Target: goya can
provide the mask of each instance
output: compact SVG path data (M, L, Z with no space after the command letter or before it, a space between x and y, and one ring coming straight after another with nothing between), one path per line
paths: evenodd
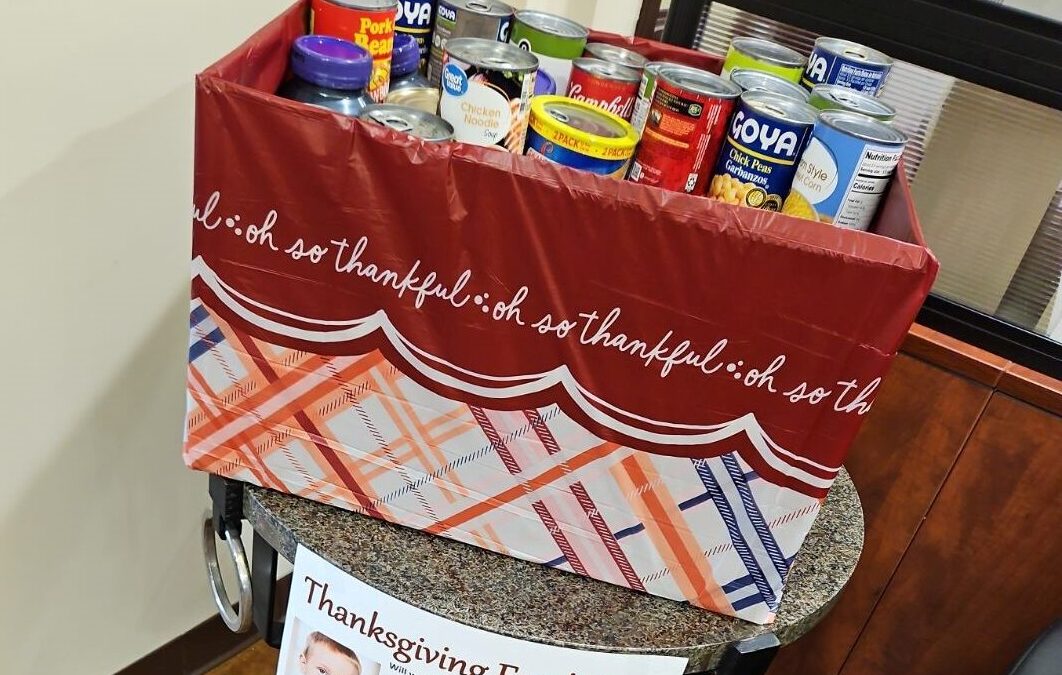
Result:
M804 88L797 84L768 72L751 70L738 68L731 71L730 80L739 86L744 91L751 91L758 90L767 91L807 103L810 95Z
M806 60L804 56L794 50L777 43L762 39L749 37L735 37L731 42L722 69L722 76L728 78L734 69L756 70L771 73L791 82L798 83L804 70Z
M643 70L632 117L632 125L639 134L643 134L648 118L649 112L658 83L658 76L661 69L669 65L679 65L666 62L650 62Z
M436 115L417 109L399 105L389 104L375 104L367 107L359 114L359 118L430 142L443 142L453 140L454 132L452 125Z
M396 24L396 32L410 35L417 41L420 54L420 70L424 71L426 67L431 45L431 37L434 25L435 11L437 0L399 0L398 14Z
M581 101L559 96L540 96L532 102L530 124L528 132L528 155L573 168L620 180L624 178L638 142L638 136L631 125L618 116Z
M510 42L536 55L540 62L540 68L552 77L560 91L566 91L568 84L573 60L581 56L587 42L589 30L580 24L567 18L544 12L531 10L522 10L515 13Z
M812 139L803 155L790 193L782 209L787 214L819 221L850 229L865 230L870 226L906 145L907 137L895 128L861 114L839 111L828 111L820 114Z
M809 102L813 107L821 111L834 110L841 110L863 114L874 118L886 123L892 122L896 116L896 109L882 101L852 89L837 85L830 85L824 84L815 86L810 93Z
M649 62L647 58L629 49L604 43L588 43L586 47L584 56L601 60L619 65L639 71L643 70Z
M751 91L743 94L729 126L726 141L717 163L707 196L727 203L779 212L791 188L799 159L811 136L817 115L814 109L804 103L768 91Z
M668 65L659 70L657 86L640 146L632 165L630 181L674 191L702 194L726 133L727 124L741 90L737 85L716 75L684 66Z
M485 147L497 146L519 155L524 151L530 104L539 65L536 56L511 44L477 38L459 38L449 42L443 59L440 115L455 127L455 140Z
M875 96L881 93L892 66L893 60L883 53L856 43L836 38L823 37L816 40L814 47L800 82L809 90L820 84L834 84Z
M428 67L428 77L433 86L440 87L444 53L449 39L469 37L480 38L508 43L514 14L513 7L498 0L438 0Z
M395 29L395 22L399 7L398 0L312 0L310 14L310 33L328 35L349 40L368 50L373 59L373 72L366 91L375 102L382 102L387 97Z
M573 63L572 74L567 93L570 98L594 105L622 118L626 121L630 121L641 78L639 72L630 68L592 58L578 58Z

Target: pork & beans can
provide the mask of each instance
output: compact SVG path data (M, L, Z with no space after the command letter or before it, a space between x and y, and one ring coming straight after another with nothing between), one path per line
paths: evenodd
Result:
M399 10L399 0L312 0L310 7L310 32L346 39L368 50L373 59L373 71L366 91L373 101L380 102L385 99L388 91L396 17Z

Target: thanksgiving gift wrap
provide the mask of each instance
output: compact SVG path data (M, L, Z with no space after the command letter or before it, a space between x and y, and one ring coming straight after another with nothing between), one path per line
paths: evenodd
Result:
M938 264L924 245L907 184L894 179L872 232L858 232L586 174L531 158L460 144L432 144L272 95L285 76L288 46L305 29L306 5L300 2L197 78L191 311L185 461L191 467L338 506L487 549L761 623L773 621L786 576L899 347L934 279ZM596 33L595 39L627 45L646 55L719 70L717 58L651 42Z

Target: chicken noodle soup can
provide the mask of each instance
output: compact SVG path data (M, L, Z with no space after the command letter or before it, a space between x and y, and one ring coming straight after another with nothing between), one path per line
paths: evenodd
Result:
M420 67L421 71L425 70L431 46L431 36L434 25L435 9L437 0L399 0L399 4L396 25L396 32L409 35L416 40L420 54Z
M743 94L729 126L726 141L715 167L715 173L709 186L708 196L732 204L779 212L790 190L800 157L811 136L816 118L816 111L805 103L767 91L751 91Z
M579 58L574 61L571 78L567 93L570 98L592 104L628 121L630 121L641 78L637 70L592 58Z
M398 0L312 0L310 8L310 32L349 40L368 50L373 59L373 72L366 91L374 101L380 102L385 99L388 91L396 17L399 10Z
M586 45L589 33L588 29L575 21L549 13L531 10L522 10L515 13L510 42L536 55L540 62L540 68L552 77L560 91L567 90L573 60L581 56Z
M438 0L436 16L428 67L428 77L433 86L440 87L444 53L449 40L458 38L471 37L503 42L508 42L514 14L513 7L498 0Z
M741 90L737 85L716 75L684 66L669 65L660 69L657 86L640 146L632 166L630 177L631 182L646 184L673 191L702 194L726 133L727 124Z
M820 84L833 84L856 90L871 96L879 96L892 67L893 60L883 53L856 43L836 38L823 37L816 40L814 48L808 60L806 68L800 81L809 90Z
M438 116L421 110L405 106L390 104L376 104L365 108L359 115L360 119L383 126L387 127L397 132L408 134L426 141L437 142L453 141L454 131L453 126Z
M532 101L527 155L573 168L620 180L624 178L638 142L638 136L631 125L620 117L585 102L558 96L540 96Z
M637 70L642 71L649 63L647 58L629 49L603 43L588 43L586 48L584 56L601 60Z
M768 72L737 68L731 71L730 80L746 91L759 90L768 91L803 102L808 102L810 95L804 88L797 84Z
M736 69L756 70L774 74L790 82L799 83L806 61L804 56L794 50L777 43L762 39L749 37L736 37L731 42L721 72L723 77L729 78L732 71Z
M895 128L861 114L839 111L821 112L812 138L801 159L792 188L782 210L787 214L819 221L850 229L865 230L870 226L906 145L907 137Z
M659 71L664 67L670 65L679 65L666 62L650 62L643 70L632 117L632 125L639 134L643 133L647 122L650 108L657 88Z
M476 38L458 38L448 43L443 62L440 115L455 128L455 140L485 147L497 146L519 155L524 151L530 104L539 64L534 55L511 44Z
M896 110L888 104L878 99L854 90L838 85L823 84L815 86L810 92L809 103L815 108L821 111L834 110L840 110L863 114L887 123L892 122L896 116Z

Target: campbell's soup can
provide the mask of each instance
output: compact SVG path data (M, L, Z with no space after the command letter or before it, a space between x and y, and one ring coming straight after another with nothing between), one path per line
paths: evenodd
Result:
M431 46L431 38L434 25L435 11L437 0L399 0L398 14L396 22L396 32L407 34L414 38L417 42L420 53L420 71L425 71Z
M741 90L737 85L714 74L684 66L668 65L660 69L657 86L649 112L641 143L630 173L630 181L670 190L703 195L704 188L726 134L727 124Z
M594 105L622 118L628 122L631 118L641 79L639 72L630 68L592 58L579 58L574 61L567 93L568 97Z
M731 204L773 211L780 211L793 183L799 160L811 136L817 116L816 111L807 104L779 94L762 90L743 93L729 126L726 141L716 164L714 175L709 186L707 196Z
M907 138L903 133L884 123L861 114L841 111L821 112L812 138L801 159L791 191L783 206L783 213L857 230L868 230L907 143Z
M809 90L820 84L830 84L842 86L872 96L878 96L882 92L893 63L892 59L881 52L853 42L836 38L824 37L817 39L800 82Z
M625 177L639 139L632 126L620 117L585 102L561 96L538 96L532 102L526 155L572 168L620 180Z
M312 0L310 15L310 32L342 38L353 42L368 50L373 59L373 72L366 91L375 102L385 101L388 92L396 18L399 8L398 0Z
M497 41L505 43L509 41L514 15L514 8L499 0L438 0L427 74L432 86L440 87L444 56L449 40L468 37Z
M632 125L639 134L643 134L648 118L649 112L658 83L658 76L661 69L670 65L679 65L667 62L651 62L646 65L642 72L642 76L635 103L632 118Z
M806 61L804 56L794 50L772 41L749 37L736 37L731 42L721 72L724 78L729 78L732 71L736 69L754 70L771 73L793 83L799 83Z
M454 127L454 137L457 141L487 147L497 147L519 155L524 152L531 100L539 66L537 57L515 45L477 38L458 38L448 42L441 71L442 91L439 115Z
M531 10L516 11L510 39L512 43L534 54L539 58L541 70L549 74L561 91L567 90L573 60L581 56L586 45L589 33L588 29L575 21L549 13Z

